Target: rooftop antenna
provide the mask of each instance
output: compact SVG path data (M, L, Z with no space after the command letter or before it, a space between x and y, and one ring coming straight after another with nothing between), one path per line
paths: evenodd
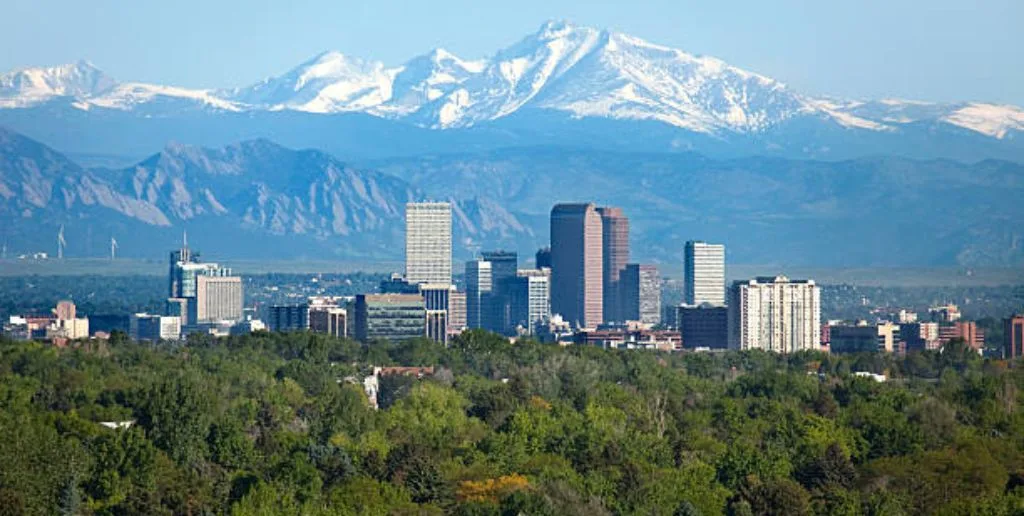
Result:
M183 229L182 244L183 249L187 249L188 248L187 239L187 229Z
M64 251L66 245L66 241L64 235L64 226L63 223L60 227L57 238L58 246L58 259L63 259Z
M112 235L110 242L110 257L112 261L116 259L116 251L118 248L118 244L115 238Z

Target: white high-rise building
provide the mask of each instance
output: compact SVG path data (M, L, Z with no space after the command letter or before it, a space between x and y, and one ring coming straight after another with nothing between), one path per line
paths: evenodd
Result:
M729 346L734 349L755 349L783 353L818 349L820 345L820 288L811 280L791 280L783 276L773 277L761 277L751 280L734 282L730 291L729 310Z
M687 241L685 249L684 303L693 306L698 306L706 303L716 306L723 306L725 302L725 246L720 244L711 244L701 241Z
M451 263L452 245L452 219L450 203L444 202L406 203L406 281L415 285L426 283L451 285L452 281L452 267Z

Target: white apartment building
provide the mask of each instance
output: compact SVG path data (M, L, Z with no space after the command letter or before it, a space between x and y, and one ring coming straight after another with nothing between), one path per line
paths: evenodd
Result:
M791 280L783 276L771 277L761 277L751 280L734 282L730 291L729 314L729 344L732 349L757 349L781 353L818 349L820 345L820 288L811 280Z

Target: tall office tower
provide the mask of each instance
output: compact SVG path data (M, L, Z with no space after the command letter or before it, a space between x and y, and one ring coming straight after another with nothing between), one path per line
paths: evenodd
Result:
M618 284L630 260L630 221L623 212L622 208L601 207L597 209L597 213L601 215L601 239L603 246L601 253L603 260L601 267L603 273L601 277L604 321L622 321L626 319L623 313L623 295Z
M734 282L730 291L729 310L729 335L730 347L734 349L756 349L784 353L818 349L820 345L820 288L811 280L791 280L783 276L773 277L761 277L751 280Z
M537 329L548 324L551 315L550 300L550 269L545 268L533 270L519 270L513 285L511 296L512 300L511 311L512 318L511 325L514 329L522 328L526 334L531 335L537 333Z
M483 324L484 328L490 331L505 334L510 333L511 325L511 292L512 284L516 278L518 267L518 253L503 251L482 252L482 259L491 263L492 291L490 309Z
M492 263L481 259L466 262L465 270L467 327L473 329L484 328L490 308L493 287L492 274Z
M620 292L622 299L622 315L624 321L638 321L645 324L655 325L661 323L661 281L657 267L653 265L641 264L628 264L621 275Z
M558 204L552 209L550 234L552 254L552 311L559 314L567 321L579 327L594 328L603 323L603 233L601 217L592 203L584 204Z
M170 252L169 259L169 298L180 297L181 288L180 283L180 277L177 270L178 264L192 263L192 255L190 250L184 242L181 249Z
M538 250L535 255L535 261L536 269L551 268L551 247L545 247Z
M355 308L355 338L364 344L375 339L382 339L397 342L413 338L426 336L426 311L423 297L418 294L361 294L356 297Z
M1004 358L1012 359L1024 356L1024 314L1023 314L1004 319Z
M194 307L194 314L190 314L190 323L205 323L221 321L239 321L243 319L243 295L241 278L236 276L209 276L201 275L196 278L196 293Z
M623 298L620 289L620 278L630 259L629 244L629 222L621 208L613 207L600 207L596 209L601 217L602 224L603 290L603 318L605 322L619 322L627 320L622 311Z
M696 306L706 303L716 306L723 306L725 302L725 250L724 245L716 244L710 244L700 241L688 241L685 247L684 304Z
M172 271L171 285L173 289L171 298L192 298L196 297L197 287L197 277L201 276L214 277L231 277L231 269L221 267L214 263L179 262Z
M439 284L452 284L451 256L452 252L452 226L451 205L447 202L406 203L406 280L412 284L428 283Z

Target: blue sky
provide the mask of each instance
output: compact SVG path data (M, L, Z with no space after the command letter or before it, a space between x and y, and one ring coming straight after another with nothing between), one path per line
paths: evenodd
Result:
M236 87L282 73L323 50L338 50L347 54L378 59L392 66L434 47L443 47L465 58L483 57L535 31L546 19L565 19L578 24L617 30L693 53L716 56L736 66L771 76L805 92L857 98L895 97L937 101L978 100L1024 104L1024 0L859 0L736 0L732 1L640 0L611 2L599 0L517 0L509 3L484 0L434 0L429 2L298 0L173 0L4 0L0 10L0 70L88 59L120 80L136 80L190 87Z

